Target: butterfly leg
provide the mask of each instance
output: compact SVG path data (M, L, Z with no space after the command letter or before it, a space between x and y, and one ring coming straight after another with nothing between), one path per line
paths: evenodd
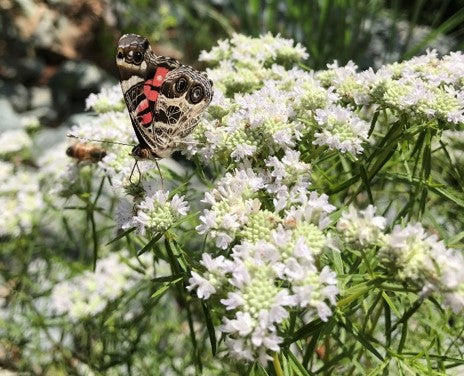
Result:
M129 181L131 184L138 185L140 183L141 177L141 173L140 169L138 165L138 161L136 159L130 175L129 180ZM138 174L139 174L139 178L136 184L132 181L132 177L136 168L137 168Z
M156 165L161 181L161 187L164 192L164 179L163 179L159 165L156 159L154 159Z

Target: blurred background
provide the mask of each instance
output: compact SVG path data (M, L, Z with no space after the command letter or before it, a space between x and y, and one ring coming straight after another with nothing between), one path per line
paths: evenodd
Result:
M361 69L376 68L387 62L400 61L435 47L441 54L464 48L464 0L317 0L252 0L248 1L226 0L185 1L181 0L159 1L150 0L116 1L94 0L0 0L0 132L30 123L47 128L66 127L85 120L85 98L102 87L117 83L114 55L115 45L121 34L128 32L146 35L151 41L156 53L171 56L194 65L200 51L211 47L220 39L226 38L236 32L255 36L269 31L293 38L306 46L310 54L306 65L313 69L322 69L336 58L341 65L352 59Z

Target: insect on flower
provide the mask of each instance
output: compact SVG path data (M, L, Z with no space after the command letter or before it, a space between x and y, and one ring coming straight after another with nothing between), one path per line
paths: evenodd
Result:
M67 148L66 153L68 156L76 159L80 162L83 161L89 161L95 163L103 159L106 155L106 150L100 147L83 143L76 143L71 146Z
M139 144L132 149L132 156L137 160L149 159L155 161L169 156L182 145L186 136L191 133L198 123L200 116L212 100L213 93L212 84L204 72L200 72L189 66L184 65L173 58L155 55L152 50L147 38L134 34L125 34L119 40L116 56L116 63L119 70L121 87L135 133Z

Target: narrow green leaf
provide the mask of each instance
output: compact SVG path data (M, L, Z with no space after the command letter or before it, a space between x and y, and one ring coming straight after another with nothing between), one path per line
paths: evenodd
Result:
M202 302L202 307L204 315L206 321L206 325L208 332L209 337L212 351L212 355L215 356L217 351L217 342L215 332L214 324L213 324L211 316L210 311L206 303Z
M163 233L159 233L154 237L141 249L137 252L137 256L139 256L145 253L151 249L156 243L159 239L160 240L163 235Z
M288 362L287 358L284 353L281 353L282 362L280 363L282 364L283 376L292 376L293 374L293 373L289 366L289 362Z
M193 350L194 355L193 353L194 360L201 374L202 372L203 367L201 358L196 338L193 321L192 314L191 312L189 303L186 302L184 297L182 297L183 301L184 301L187 314L187 319L190 332L190 336L192 344Z
M411 160L413 156L417 154L422 149L427 131L423 131L419 133L419 136L418 136L413 149L411 153L410 152L410 156Z
M197 212L189 214L189 215L183 217L177 221L172 224L171 228L175 228L179 226L182 223L189 221L189 220L198 216L200 212L198 210Z
M396 150L398 146L396 142L392 142L389 144L378 153L373 164L373 167L369 169L368 174L369 180L371 180L381 169L390 159Z
M287 346L298 340L305 338L313 334L317 331L321 329L321 328L325 323L321 320L318 318L307 324L302 327L296 331L293 337L285 341L282 345L283 346Z
M402 57L402 59L408 59L417 54L421 50L425 48L429 43L440 35L446 33L451 30L455 27L462 24L464 21L464 8L462 8L449 18L438 27L431 29L428 35L424 38L418 43L407 51Z
M172 270L176 272L176 273L187 272L188 268L188 267L182 260L177 253L182 252L182 251L175 240L170 236L165 238L165 243L166 251L167 251ZM174 252L175 249L178 252Z
M406 322L404 322L402 326L400 341L399 342L397 352L401 354L405 343L408 331L408 327Z
M462 241L463 238L464 240L464 231L463 231L453 236L450 238L449 238L447 242L448 246L452 247Z
M171 198L174 197L175 194L177 194L181 193L185 191L188 185L188 182L185 182L179 185L169 193L169 199L173 199Z
M296 373L300 376L310 376L310 375L303 365L301 364L294 354L290 351L286 352L287 355L291 366Z
M385 329L386 347L389 348L391 344L391 309L389 305L384 298L384 313ZM385 292L382 292L382 297L384 294L387 295Z
M372 119L370 128L368 133L368 137L370 137L374 129L380 114L380 110L378 109L377 109L374 114Z
M154 283L163 283L170 282L172 285L172 283L176 283L184 278L184 275L180 274L173 274L173 275L158 277L152 279L150 280Z
M154 292L151 296L152 299L155 299L160 297L165 293L166 293L171 286L171 284L167 284Z
M334 267L335 270L338 275L343 275L344 273L344 265L343 261L341 257L341 253L338 251L332 251Z
M315 371L316 372L313 373L318 374L329 371L332 367L336 366L339 362L341 360L345 358L349 358L351 362L355 362L357 360L353 359L352 359L354 351L354 346L353 346L348 350L343 352L331 358L329 361L325 362L323 366Z
M432 138L430 130L428 130L426 136L425 145L423 153L423 176L425 181L427 181L430 176L431 170L431 166L432 152L431 147Z
M127 235L132 232L136 230L136 227L132 227L124 231L118 235L113 239L107 243L106 242L106 246L107 246L119 240Z
M434 192L438 194L442 197L447 199L453 202L457 205L461 207L464 207L464 196L461 192L453 191L448 186L447 188L441 187L435 187L429 186L429 189Z
M380 360L383 361L384 359L382 356L371 343L371 341L362 333L357 330L349 320L345 322L341 320L340 319L339 324L342 326L355 337L357 341L361 343L364 347Z
M423 300L422 298L417 299L414 303L402 316L393 326L391 330L393 332L398 326L399 325L403 323L406 323L409 318L419 309L422 304Z
M384 290L382 293L382 296L384 300L388 305L393 312L394 312L397 317L400 317L401 315L399 311L394 304L388 295Z
M363 183L363 186L362 186L366 191L367 192L370 204L374 204L373 196L370 187L370 180L367 175L366 170L363 164L360 164L359 168L360 172L361 179Z
M354 175L354 176L337 185L330 187L327 190L327 194L329 194L329 195L337 193L344 190L354 184L359 180L359 175Z
M305 351L303 358L303 366L306 367L309 363L310 359L315 355L315 350L321 333L321 329L312 335L310 340Z

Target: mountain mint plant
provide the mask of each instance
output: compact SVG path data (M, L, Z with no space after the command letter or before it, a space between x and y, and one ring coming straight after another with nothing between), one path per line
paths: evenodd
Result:
M256 38L236 35L199 56L215 86L213 100L193 132L184 141L181 154L157 162L142 161L135 167L130 151L136 139L118 86L87 98L87 106L96 117L71 129L73 135L88 143L102 139L107 156L94 163L66 160L64 151L74 138L40 156L37 163L30 163L33 139L23 130L3 134L3 139L19 140L0 147L0 201L5 209L1 219L0 234L6 245L2 255L20 258L29 274L26 281L14 264L0 282L6 286L0 294L0 345L15 350L30 335L34 337L19 355L20 370L32 363L39 373L56 368L72 374L206 374L210 375L415 374L445 375L450 369L462 370L464 290L463 224L464 174L460 165L464 116L464 55L458 51L440 58L435 51L375 70L360 71L353 62L341 67L334 61L323 71L313 71L302 65L308 54L303 45L269 34ZM15 254L26 244L32 244L21 256Z

